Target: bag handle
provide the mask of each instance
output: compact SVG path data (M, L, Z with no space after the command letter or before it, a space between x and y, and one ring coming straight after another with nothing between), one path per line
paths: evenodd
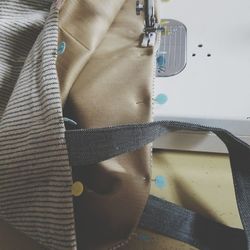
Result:
M237 203L240 215L247 241L247 249L250 249L250 165L250 147L245 143L227 131L223 129L187 123L168 121L160 121L158 122L112 127L92 129L70 130L65 132L66 142L68 147L70 164L73 166L82 166L91 165L106 160L124 153L133 151L142 147L145 145L150 143L163 134L171 130L211 131L217 135L225 144L229 152Z
M232 228L211 220L197 213L179 206L175 204L158 198L154 196L150 195L140 220L139 227L161 234L189 244L201 250L234 250L238 249L243 250L247 250L247 243L245 234L242 229Z

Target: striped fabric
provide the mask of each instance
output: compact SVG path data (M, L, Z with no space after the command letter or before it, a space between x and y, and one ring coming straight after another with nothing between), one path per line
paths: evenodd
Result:
M0 146L0 217L49 249L57 250L65 249L69 250L76 249L73 208L71 192L72 178L65 142L59 86L56 70L57 42L58 30L58 11L53 3L48 0L0 0L0 7Z

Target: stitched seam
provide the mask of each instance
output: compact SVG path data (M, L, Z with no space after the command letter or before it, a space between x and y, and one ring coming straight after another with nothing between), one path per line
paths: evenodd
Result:
M87 48L91 53L90 57L91 57L97 48L98 48L105 38L106 34L110 31L111 28L113 23L119 14L126 1L124 1L124 2L121 6L121 7L117 13L117 14L114 18L112 23L110 25L105 34L98 44L94 50L89 50L86 46L82 45ZM80 71L78 73L74 80L72 85L68 93L67 97L66 101L67 100L72 88L73 88L74 84L76 83L85 67L86 64L82 66ZM89 58L87 63L89 62L90 58ZM81 44L79 40L78 42Z
M68 35L75 41L81 45L81 46L85 48L89 51L91 51L91 49L89 48L84 44L76 38L68 31L63 28L64 27L59 26L62 31Z

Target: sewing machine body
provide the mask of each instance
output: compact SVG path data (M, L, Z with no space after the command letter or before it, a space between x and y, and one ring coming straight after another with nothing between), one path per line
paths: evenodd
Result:
M168 77L157 77L155 84L155 97L154 120L176 120L202 124L225 128L246 142L250 143L250 14L250 0L244 0L239 1L229 0L212 0L208 1L194 0L182 1L184 0L172 0L161 4L161 19L169 19L176 20L184 24L187 30L186 48L185 55L186 60L185 67L179 72ZM184 131L182 132L171 132L165 137L160 138L154 145L157 148L163 148L183 150L217 152L226 152L226 148L214 134L194 133ZM180 55L180 44L172 44L171 51L176 50L176 64Z

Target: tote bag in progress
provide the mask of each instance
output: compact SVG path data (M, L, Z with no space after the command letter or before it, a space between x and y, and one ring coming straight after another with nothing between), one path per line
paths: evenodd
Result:
M199 249L220 250L250 249L249 189L250 185L249 171L250 147L228 132L222 129L172 121L152 122L152 116L155 55L160 34L156 31L158 22L157 5L155 1L145 0L143 10L154 15L151 20L157 26L151 27L156 39L154 46L143 46L144 14L136 15L136 2L132 0L105 0L105 4L100 0L91 0L39 1L35 0L9 1L0 1L0 46L1 50L0 81L0 214L0 249L6 250L19 249L87 250L104 249L124 249L138 227L184 242ZM213 131L226 145L229 152L237 202L242 223L244 229L231 228L208 219L201 215L149 194L152 175L152 154L151 143L158 137L170 131L182 129L196 131Z

